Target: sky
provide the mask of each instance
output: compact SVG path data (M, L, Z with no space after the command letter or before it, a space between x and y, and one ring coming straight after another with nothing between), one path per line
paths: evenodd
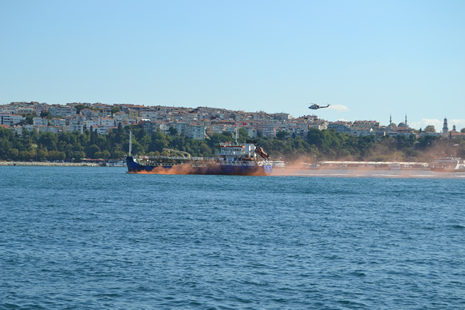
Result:
M390 114L394 123L403 122L407 114L409 126L419 129L431 124L439 131L446 117L450 127L465 128L465 14L465 0L429 1L404 0L284 1L216 1L155 1L82 0L78 1L18 0L0 2L0 105L18 101L35 101L56 104L75 102L127 103L150 106L159 105L182 107L204 106L247 111L284 112L296 117L313 113L328 121L345 120L376 120L388 126ZM331 104L330 108L314 111L307 109L312 103Z

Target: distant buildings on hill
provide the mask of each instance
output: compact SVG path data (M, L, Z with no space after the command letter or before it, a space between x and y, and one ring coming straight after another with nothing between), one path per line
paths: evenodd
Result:
M293 137L299 136L306 137L310 128L334 130L356 136L368 136L373 135L378 138L386 136L396 136L403 135L408 137L412 134L421 135L446 135L461 136L455 129L449 132L445 118L442 133L426 132L419 132L409 127L405 116L405 121L397 125L392 122L391 116L389 126L381 126L379 122L371 120L343 121L329 122L314 115L308 115L294 118L287 113L248 112L206 107L188 108L178 107L119 104L108 105L99 103L68 103L64 105L49 105L45 103L33 102L13 102L7 105L0 106L0 126L10 129L19 134L25 129L32 131L57 133L78 131L82 134L85 130L90 130L102 135L116 129L120 125L140 125L149 135L158 130L169 135L175 133L199 140L207 139L215 133L234 132L238 127L244 130L253 138L258 136L273 137L278 133L282 131ZM33 123L27 125L25 121L27 115L33 116ZM50 114L49 118L39 116L44 112Z

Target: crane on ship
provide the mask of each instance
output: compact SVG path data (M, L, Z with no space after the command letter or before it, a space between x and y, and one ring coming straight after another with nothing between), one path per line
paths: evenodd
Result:
M188 159L191 159L191 155L189 153L173 149L165 148L163 148L163 151L166 151L171 154L171 152L181 154L179 155L183 155L181 156Z
M262 148L263 147L258 146L258 144L255 144L255 153L257 154L266 161L268 160L269 156Z

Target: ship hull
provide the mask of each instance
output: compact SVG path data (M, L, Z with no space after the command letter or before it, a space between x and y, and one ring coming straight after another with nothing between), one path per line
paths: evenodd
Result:
M182 164L158 166L142 165L134 161L133 157L128 156L126 159L128 169L128 173L143 174L178 174L201 175L239 175L262 176L271 174L272 168L271 166L252 166L224 165L216 164L199 166L195 166L192 164Z

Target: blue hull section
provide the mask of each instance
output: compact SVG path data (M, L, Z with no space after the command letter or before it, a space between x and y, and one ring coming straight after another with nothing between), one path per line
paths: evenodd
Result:
M185 166L178 165L170 166L147 166L141 165L134 161L133 157L127 156L126 160L129 173L143 173L166 174L183 174L216 175L250 175L263 176L271 173L272 166L245 166L223 165L215 165L207 167L195 167L187 165Z

